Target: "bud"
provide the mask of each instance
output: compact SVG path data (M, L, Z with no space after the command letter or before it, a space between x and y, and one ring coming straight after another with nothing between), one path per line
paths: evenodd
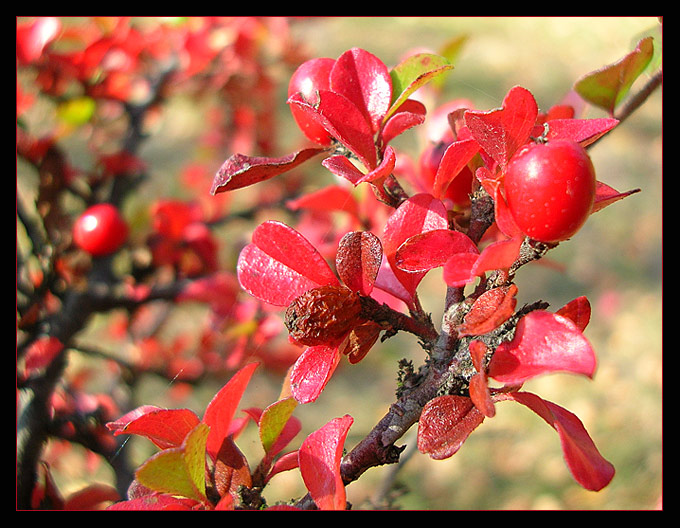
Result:
M296 298L287 308L285 316L285 324L293 340L301 344L309 346L320 345L335 345L340 343L355 326L364 321L361 316L362 308L361 300L358 294L343 286L324 285L308 291Z

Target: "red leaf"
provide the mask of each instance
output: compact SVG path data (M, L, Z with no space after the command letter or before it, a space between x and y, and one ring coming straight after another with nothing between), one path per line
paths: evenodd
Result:
M390 117L383 126L381 133L382 142L385 146L396 137L412 127L422 124L425 120L426 114L426 107L419 101L412 99L406 99L391 117Z
M524 88L517 86L511 89L505 97L501 108L486 112L471 110L465 111L465 123L470 132L480 145L501 167L505 167L515 151L529 140L538 115L538 107L532 94Z
M592 377L596 366L595 354L588 341L579 329L571 320L556 314L545 311L532 311L518 321L514 338L509 342L501 343L497 348L489 366L488 375L501 382L513 384L521 383L538 375L556 372L569 372Z
M396 162L396 155L393 148L388 146L380 163L375 168L364 173L347 158L342 155L331 156L322 161L322 165L334 174L346 179L356 186L362 183L380 180L390 175L394 170Z
M594 142L617 125L620 121L610 118L601 118L597 119L555 119L547 121L548 127L547 139L568 139L579 143L584 147Z
M338 280L321 254L298 231L280 222L268 221L255 228L252 237L252 243L244 247L239 256L237 267L237 273L240 284L248 292L259 299L277 306L287 306L302 293L321 285L338 284Z
M452 142L446 149L438 166L434 181L433 190L434 197L442 198L448 187L458 174L466 167L468 163L479 150L480 146L475 139L465 139Z
M325 129L328 133L356 155L366 168L371 169L375 168L377 159L371 126L362 113L349 99L337 93L320 90L318 94L318 101L314 104L307 102L301 94L293 94L287 101Z
M378 58L372 54L360 48L352 48L341 55L336 61L330 73L331 90L346 97L363 113L367 121L371 124L373 132L377 132L380 125L389 108L392 94L392 85L389 72L385 64Z
M597 183L595 201L591 214L599 211L615 202L641 191L640 189L636 189L621 193L599 181Z
M599 491L610 483L615 473L615 469L613 465L602 457L580 420L571 412L551 402L542 399L532 393L516 392L507 395L512 399L528 407L539 415L558 432L567 465L575 480L586 489L593 491Z
M239 449L234 442L232 437L225 437L216 456L213 474L213 478L215 489L221 498L230 493L233 500L239 500L238 491L241 486L252 487L252 478L246 457Z
M476 335L483 335L495 329L508 319L512 314L517 302L515 296L518 290L516 284L512 284L508 286L497 287L483 293L480 297L476 299L471 308L464 318L464 323L457 328L459 336Z
M444 265L443 272L443 280L448 286L459 287L464 286L468 283L473 281L476 277L473 273L473 269L480 255L473 253L459 253L448 259Z
M293 210L300 210L321 211L325 212L332 211L343 211L358 219L359 215L359 210L357 201L349 190L339 185L330 185L286 202L286 205Z
M231 432L232 420L245 390L256 368L259 363L251 363L238 370L213 398L206 408L202 421L210 427L210 432L207 442L207 450L209 454L215 456L219 450L223 441Z
M215 175L210 192L212 195L245 187L262 182L289 171L313 157L326 151L326 148L317 147L313 148L306 148L282 157L254 157L241 154L234 154L224 162Z
M382 260L382 245L378 237L369 232L356 231L345 234L339 244L336 260L336 268L340 277L347 287L354 291L366 296L372 291Z
M290 373L291 394L301 404L309 403L315 401L321 393L332 376L339 362L340 353L337 347L330 347L323 345L308 347L297 359Z
M100 509L103 503L120 500L120 497L116 489L110 486L102 484L92 484L70 495L64 502L63 509L67 511L79 511Z
M514 263L519 255L520 247L523 241L523 236L497 241L488 245L480 254L478 259L473 267L472 271L475 276L480 276L488 271L509 269Z
M448 229L436 229L415 235L409 238L398 248L395 258L396 266L400 269L411 272L426 271L444 265L452 256L462 253L478 254L478 249L472 240L463 233Z
M471 432L483 422L484 416L474 405L470 398L453 395L443 395L430 400L425 406L421 414L418 427L417 444L419 451L428 455L432 458L438 460L449 458L458 451Z
M25 356L25 369L30 372L48 366L57 355L63 350L64 346L58 338L50 336L44 336L39 338L29 347Z
M591 307L589 301L584 295L571 301L557 311L556 313L573 321L579 330L584 331L590 321L591 313Z
M117 420L107 424L107 428L117 436L121 434L133 434L146 437L161 449L165 449L180 446L189 432L201 421L193 411L186 409L164 409L151 406L142 406L128 413Z
M352 416L346 415L340 418L335 418L319 429L308 436L302 444L298 453L300 471L305 484L318 508L322 510L344 510L346 506L346 496L345 489L340 472L340 466L345 439L353 421Z
M408 273L396 268L396 253L399 247L404 241L413 236L431 230L448 228L448 224L446 208L441 201L426 193L421 193L413 196L402 203L386 222L383 238L383 249L388 261L396 276L411 296L414 297L417 286L424 276L424 272L414 273Z
M474 366L477 372L470 380L469 387L470 398L477 409L487 417L495 417L495 404L491 397L490 391L488 387L488 382L484 367L484 361L487 350L486 344L479 340L474 340L469 343L469 352Z

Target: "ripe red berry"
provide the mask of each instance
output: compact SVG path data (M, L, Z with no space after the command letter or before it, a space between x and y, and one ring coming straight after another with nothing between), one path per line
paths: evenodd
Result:
M128 235L128 226L115 206L107 203L103 203L92 206L79 216L74 224L72 233L74 243L80 248L94 256L100 256L110 254L117 250L125 241Z
M289 97L296 93L301 93L306 100L312 103L316 100L316 90L330 90L330 72L336 60L329 58L313 58L301 64L293 74L289 82L288 91ZM312 121L299 108L292 106L291 111L298 126L306 137L317 144L328 146L331 142L331 137L325 129Z
M584 224L591 212L595 198L596 178L594 167L584 148L577 143L566 140L551 140L544 143L531 143L521 148L513 157L508 165L504 180L505 197L512 215L518 227L530 238L544 242L559 242L572 237Z

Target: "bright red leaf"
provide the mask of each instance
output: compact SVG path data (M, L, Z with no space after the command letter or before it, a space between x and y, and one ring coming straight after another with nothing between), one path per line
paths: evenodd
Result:
M510 384L518 384L538 375L556 372L569 372L592 377L596 366L595 354L589 342L574 322L560 315L538 309L529 313L518 322L514 338L509 342L501 343L497 348L488 368L488 375L500 382Z
M533 95L523 87L515 86L506 94L501 108L486 112L468 109L465 113L465 123L470 132L484 150L501 168L505 167L516 150L529 140L538 116L538 107Z
M614 466L601 455L580 420L573 413L553 403L546 401L531 393L521 392L507 394L508 398L516 401L528 407L540 416L558 432L567 465L575 480L586 489L593 491L598 491L607 486L614 476L615 472Z
M396 253L402 243L411 237L427 231L448 228L448 219L445 206L441 201L426 193L421 193L413 196L402 203L386 222L382 239L383 247L387 260L392 268L395 275L413 299L417 286L424 276L424 272L408 273L401 270L396 266Z
M346 97L360 110L372 127L373 133L377 132L385 115L390 106L392 91L391 79L388 69L381 60L369 52L359 48L351 48L338 57L330 73L331 90Z
M291 370L290 377L291 393L298 402L303 404L315 401L321 393L330 379L338 364L341 355L337 347L320 345L307 348L298 358Z
M232 421L241 399L258 363L251 363L238 370L212 399L205 411L202 421L210 427L210 434L207 440L207 447L208 453L214 456L219 450L223 441L232 431Z
M237 267L237 276L242 287L253 296L268 303L278 306L288 306L293 300L306 291L322 285L339 284L338 280L323 257L310 242L294 229L280 222L268 221L254 229L251 243L244 247L239 256Z
M443 198L448 187L467 165L479 150L480 146L475 139L463 139L461 140L452 142L446 149L438 166L433 185L433 193L435 197Z
M309 102L300 94L294 94L288 99L288 103L304 113L308 118L324 128L331 135L357 156L367 169L376 168L377 158L371 125L362 112L347 98L333 91L318 91L318 100L313 104Z
M165 449L180 446L189 432L200 422L199 417L192 411L188 409L164 409L152 406L143 406L133 410L115 421L107 424L107 428L112 431L116 436L122 434L133 434L146 437L161 449Z
M584 295L571 301L557 311L556 313L573 321L579 330L584 331L590 320L591 314L591 308L589 300Z
M453 256L463 253L478 255L478 248L471 239L461 232L448 229L436 229L409 237L398 249L395 258L396 266L400 269L411 272L425 271L442 266Z
M322 510L344 510L346 506L346 496L345 489L340 472L340 466L345 439L353 421L352 416L346 415L340 418L335 418L316 431L310 434L302 444L298 453L300 471L304 482L318 508Z
M609 186L599 181L597 183L595 201L592 212L591 214L599 211L615 202L641 191L639 189L635 189L621 193Z
M387 145L396 137L412 127L419 125L425 122L426 114L426 107L421 102L414 99L406 99L384 124L380 133L382 140L382 144Z

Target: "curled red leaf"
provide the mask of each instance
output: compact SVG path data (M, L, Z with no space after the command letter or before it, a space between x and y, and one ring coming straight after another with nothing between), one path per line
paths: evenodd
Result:
M483 422L484 416L475 406L470 398L454 395L443 395L430 400L424 407L419 420L417 440L418 450L437 460L449 458L459 450L471 432Z
M315 148L306 148L282 157L256 157L239 154L234 154L224 162L215 175L210 192L213 195L223 192L238 189L262 182L289 171L313 157L327 151L326 148L317 147Z
M511 341L502 343L498 346L489 365L488 375L501 382L511 384L519 384L538 375L556 372L568 372L593 377L596 365L595 354L590 344L576 324L568 318L546 311L538 310L531 312L519 320L514 337Z
M367 231L354 231L344 235L339 244L336 259L336 267L338 274L342 280L350 289L363 295L369 295L373 288L382 260L382 244L377 236Z

